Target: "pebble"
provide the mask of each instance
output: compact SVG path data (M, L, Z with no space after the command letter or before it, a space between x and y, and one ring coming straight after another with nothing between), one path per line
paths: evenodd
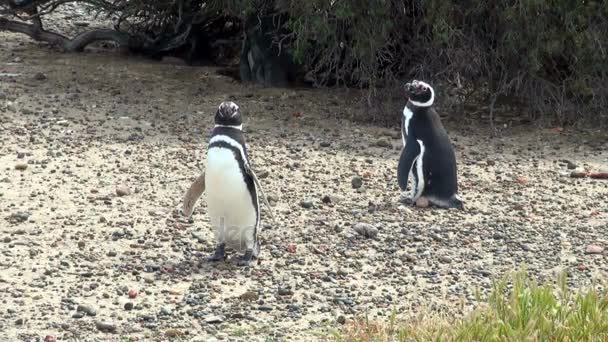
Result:
M604 250L603 247L597 245L591 244L587 246L585 250L585 254L602 254L603 250Z
M269 305L265 304L266 305L262 305L258 307L258 310L268 312L273 310L273 307Z
M226 317L217 315L212 315L205 318L205 322L209 324L215 324L222 323Z
M88 316L96 316L96 310L90 306L86 305L78 305L77 310L77 312L82 312L86 314Z
M46 80L47 78L47 77L44 73L40 72L37 72L34 76L34 80L41 81Z
M331 142L329 141L322 141L320 144L321 147L329 147L331 146Z
M130 311L134 308L134 304L132 302L128 302L124 304L124 310L126 311Z
M23 171L27 169L28 168L28 164L26 163L18 163L15 165L15 169L21 171Z
M360 235L369 238L375 238L378 234L378 229L370 224L364 223L358 223L353 226L353 230L359 234Z
M98 330L104 332L115 332L116 330L116 325L112 322L99 321L95 321L95 325Z
M352 188L357 189L361 188L363 184L363 180L361 177L357 176L356 176L352 178L351 183Z
M429 205L429 200L425 197L419 197L416 201L416 206L420 208L427 208Z
M258 293L253 291L247 291L239 296L240 299L246 301L257 301L259 297Z
M116 188L116 194L120 197L127 196L131 194L131 190L126 186L125 185L121 185Z
M448 264L452 262L452 259L450 257L446 256L440 256L439 259L440 262L443 263Z
M378 147L392 147L392 143L391 142L388 138L383 137L378 139L377 139L374 145Z
M310 209L314 207L314 204L312 200L310 199L303 199L300 204L303 208L308 209Z
M575 170L570 173L570 177L573 178L583 178L587 176L587 173L583 170Z

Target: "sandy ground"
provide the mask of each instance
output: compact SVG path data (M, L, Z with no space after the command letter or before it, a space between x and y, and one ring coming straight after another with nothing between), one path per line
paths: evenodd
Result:
M607 169L606 133L592 129L555 131L547 127L507 127L498 138L490 139L486 125L445 112L444 122L455 145L459 166L460 191L465 211L407 207L399 203L396 169L401 144L397 121L390 129L348 122L359 94L340 90L263 89L243 86L209 67L188 67L119 56L107 51L61 55L17 35L0 33L0 298L0 341L76 340L80 341L185 340L310 341L327 339L327 332L356 317L382 319L394 311L402 318L425 310L460 315L476 304L475 291L487 294L493 281L525 263L535 279L552 279L560 270L568 271L570 287L600 286L608 273L608 181L570 177L574 169ZM214 250L204 200L198 203L191 224L175 211L187 187L198 174L197 165L204 165L206 146L217 104L229 98L243 107L246 137L252 161L270 198L279 223L264 219L261 259L245 269L226 263L211 266L200 259ZM374 238L365 238L352 229L357 223L367 223L378 231ZM351 186L354 176L364 180L361 189ZM117 196L118 187L129 192L127 196Z

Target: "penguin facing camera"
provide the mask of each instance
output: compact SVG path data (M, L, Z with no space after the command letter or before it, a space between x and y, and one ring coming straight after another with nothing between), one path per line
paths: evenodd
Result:
M258 180L250 165L242 128L242 117L239 106L235 102L227 101L220 104L214 118L215 124L208 147L206 168L190 187L184 197L182 211L185 216L190 217L195 204L202 193L206 193L207 210L214 233L216 244L215 252L206 259L211 262L224 261L227 248L243 254L237 261L238 266L248 266L252 259L259 257L260 247L257 235L260 228L260 197L270 209L269 205Z
M442 124L439 116L433 107L435 96L435 91L430 85L422 81L415 80L405 84L405 91L408 101L403 110L403 115L401 121L401 131L404 148L402 150L397 170L398 182L401 190L406 191L409 178L413 179L410 198L413 204L422 197L426 197L430 203L442 208L454 208L463 209L463 203L457 194L457 170L455 154L450 140Z

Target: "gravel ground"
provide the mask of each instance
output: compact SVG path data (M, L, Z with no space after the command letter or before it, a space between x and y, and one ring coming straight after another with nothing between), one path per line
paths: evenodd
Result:
M381 320L393 311L404 317L428 310L460 316L476 304L475 291L487 294L492 282L524 263L537 280L549 279L566 269L571 287L598 286L608 275L608 181L584 177L584 170L607 169L606 133L590 129L557 131L547 128L508 127L498 138L489 139L485 126L447 114L444 120L458 153L460 193L465 203L465 211L407 207L399 203L396 169L401 145L397 122L392 129L369 126L338 119L353 112L358 93L342 91L286 90L245 87L207 67L196 68L129 58L102 51L61 55L18 35L0 33L0 126L0 341L50 341L54 340L107 341L181 339L191 341L235 340L323 340L328 331L359 315ZM264 221L261 259L248 268L206 264L200 259L214 250L203 200L196 207L192 224L175 211L187 187L198 174L197 165L204 165L206 146L216 106L225 99L235 100L244 110L246 136L252 159L279 222Z

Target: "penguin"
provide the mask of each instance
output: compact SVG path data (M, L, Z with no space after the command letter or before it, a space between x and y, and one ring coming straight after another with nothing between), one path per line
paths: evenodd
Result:
M230 100L220 104L215 115L215 125L208 146L206 168L192 184L183 199L182 211L185 216L190 217L195 203L202 193L206 193L207 210L214 233L216 244L215 252L206 259L210 262L224 261L227 248L244 254L235 262L240 266L248 266L253 258L257 258L260 252L260 246L257 236L260 226L260 198L270 208L257 177L251 168L242 129L242 117L239 106Z
M405 84L405 91L408 98L401 120L401 128L403 147L398 165L398 183L401 189L405 191L410 177L413 181L410 198L413 204L421 197L426 197L430 203L442 208L454 208L463 209L464 205L457 193L457 170L455 154L450 140L442 124L439 116L433 107L435 96L434 89L427 83L417 80Z

